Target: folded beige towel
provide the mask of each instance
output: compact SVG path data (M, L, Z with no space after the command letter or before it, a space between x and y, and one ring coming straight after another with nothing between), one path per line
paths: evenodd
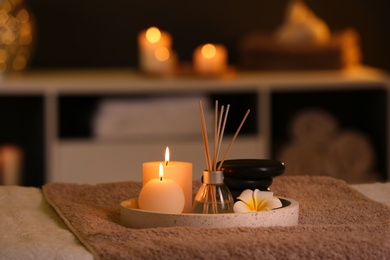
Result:
M292 227L278 227L202 228L178 227L142 229L130 229L120 225L120 202L129 198L137 197L141 187L141 183L134 182L87 185L52 183L43 186L43 192L48 202L52 205L68 226L97 259L387 259L390 255L390 207L367 198L350 187L343 181L329 177L307 176L280 176L275 179L271 187L276 196L296 199L300 204L300 212L299 225ZM195 182L194 191L199 187L199 182Z

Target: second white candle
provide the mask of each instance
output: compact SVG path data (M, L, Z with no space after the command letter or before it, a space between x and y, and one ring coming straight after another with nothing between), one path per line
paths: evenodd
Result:
M144 185L150 180L158 178L159 166L160 163L163 163L164 175L166 179L171 179L178 183L181 187L183 191L185 198L185 203L183 213L188 213L192 212L192 204L193 200L192 195L192 184L193 180L192 173L192 163L188 162L174 161L169 161L169 150L167 147L165 162L159 161L145 162L142 166L142 185Z

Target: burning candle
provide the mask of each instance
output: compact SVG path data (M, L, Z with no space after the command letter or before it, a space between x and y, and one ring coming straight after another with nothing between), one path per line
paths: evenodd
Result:
M147 210L166 213L170 213L175 214L183 212L185 201L183 191L179 184L173 180L164 178L164 173L162 163L160 163L159 168L159 178L151 180L143 186L139 195L138 202L139 208L143 210Z
M171 50L172 40L170 34L155 27L151 27L146 30L140 32L138 36L139 55L140 66L143 71L150 73L159 74L164 74L171 73L175 65L176 61L176 57L175 53Z
M195 71L200 74L209 75L214 75L223 73L227 68L227 51L225 47L221 45L217 44L212 44L208 43L197 47L194 52L193 56L194 66Z
M160 161L148 162L143 163L142 168L142 181L144 186L151 180L157 178L158 168L161 162L163 165L164 171L164 175L167 179L171 179L178 183L182 189L184 194L185 200L185 204L183 212L188 213L192 212L192 204L193 200L192 195L192 163L186 162L174 161L170 161L169 149L167 146L165 153L165 161L163 162Z

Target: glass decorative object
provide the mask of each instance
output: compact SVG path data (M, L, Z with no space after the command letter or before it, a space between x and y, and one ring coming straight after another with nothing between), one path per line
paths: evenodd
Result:
M207 169L203 173L203 184L198 191L193 203L193 213L215 214L218 213L233 213L234 200L229 189L224 183L224 177L223 172L221 169L223 162L230 148L238 134L250 111L248 109L243 119L224 154L221 161L217 164L227 117L229 111L230 105L227 105L226 113L223 105L219 111L217 99L215 103L214 126L214 148L212 154L210 151L207 134L207 130L203 110L202 103L200 100L200 113L204 150L206 159Z
M224 183L223 178L223 171L207 171L206 169L203 173L203 183L201 187L198 191L195 197L193 204L193 213L213 214L224 213L233 213L234 200L232 195L228 188Z

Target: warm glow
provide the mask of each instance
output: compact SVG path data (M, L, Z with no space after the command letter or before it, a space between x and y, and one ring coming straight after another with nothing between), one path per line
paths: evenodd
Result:
M2 10L1 12L0 10L0 26L3 26L1 27L5 26L6 23L9 19L9 17L6 11Z
M169 162L170 158L169 147L166 147L165 156L165 165L167 166Z
M26 67L27 63L27 62L26 58L21 55L17 55L14 59L12 65L13 69L16 70L20 70L18 71L22 70Z
M4 72L5 70L6 72L7 67L6 63L2 61L0 61L0 73Z
M29 20L29 14L27 10L25 9L21 9L16 15L16 17L20 23L27 23Z
M209 59L213 58L216 54L216 49L214 45L210 44L205 44L202 48L201 53L202 51L202 55L206 58Z
M8 57L7 51L4 49L0 49L0 61L1 63L5 63Z
M159 29L155 27L150 27L146 32L146 37L149 42L153 43L157 43L161 38L161 33Z
M164 176L163 166L161 162L159 166L159 180L162 181Z
M169 48L164 47L160 47L155 50L155 58L159 61L165 61L169 59L170 53L168 49Z

